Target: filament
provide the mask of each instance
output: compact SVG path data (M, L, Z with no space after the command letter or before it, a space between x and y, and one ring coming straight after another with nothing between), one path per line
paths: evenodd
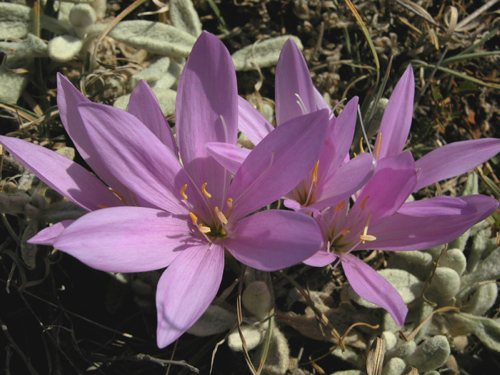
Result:
M221 212L217 206L215 208L215 212L220 221L225 225L229 222L228 221L225 215Z
M301 110L304 115L308 113L307 109L305 105L305 104L302 99L298 93L295 93L295 97L296 96L298 100L296 101L299 106Z

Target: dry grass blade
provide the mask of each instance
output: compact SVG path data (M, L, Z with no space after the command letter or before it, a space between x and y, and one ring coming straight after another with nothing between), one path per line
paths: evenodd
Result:
M358 12L350 0L345 0L348 6L358 22L366 38L369 45L371 51L373 55L376 67L376 81L375 85L379 85L378 84L380 77L380 64L378 56L372 39L366 25Z
M465 29L468 24L476 18L485 12L494 5L500 0L491 0L479 8L467 17L457 24L457 28L456 26L457 31L459 31Z
M368 375L382 375L382 369L385 355L386 347L386 342L384 339L377 337L372 344L367 356L367 361L366 366Z
M437 26L439 26L439 25L425 9L409 0L396 0L397 3L409 10L415 14L421 17L427 21Z
M314 303L309 295L297 282L283 272L283 271L279 271L299 292L304 298L315 314L316 318L318 319L320 323L330 330L332 335L339 343L338 345L341 345L342 349L345 350L345 347L342 341L342 337L340 335L330 322L327 317L316 308Z
M135 356L136 359L140 361L147 361L161 365L162 367L166 367L172 365L179 365L185 367L186 367L193 372L197 373L198 375L199 371L196 367L190 365L184 361L177 361L161 359L153 357L149 355L140 353Z
M100 44L109 32L120 22L128 15L137 8L144 3L149 0L136 0L118 15L107 27L98 39L96 43L91 57L91 61L96 61L96 55L97 49Z
M452 306L446 306L435 310L418 325L410 335L406 336L404 334L402 331L398 331L400 338L405 341L412 341L416 336L422 327L427 323L429 319L431 319L434 314L439 313L455 310L455 311L459 311L459 308Z

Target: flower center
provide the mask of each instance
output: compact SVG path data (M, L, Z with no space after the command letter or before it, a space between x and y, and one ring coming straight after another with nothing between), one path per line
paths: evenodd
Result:
M299 203L304 206L308 206L316 202L316 193L318 177L319 159L311 173L311 177L305 179L294 189L293 194L293 198Z
M190 210L189 215L193 226L211 242L216 239L227 237L226 227L228 223L228 220L225 214L216 205L213 209L209 201L213 196L207 190L207 183L204 183L201 187L201 191L207 202L212 217L210 221L205 221L199 218L195 213L195 208L188 204ZM188 196L186 195L187 183L180 189L180 194L184 201L188 202ZM233 204L233 198L228 198L226 202L229 212L228 216L232 212Z

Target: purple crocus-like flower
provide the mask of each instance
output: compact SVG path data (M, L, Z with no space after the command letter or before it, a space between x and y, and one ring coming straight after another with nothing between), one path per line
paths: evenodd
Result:
M132 97L129 112L88 101L62 80L61 117L80 152L98 175L116 191L120 199L85 170L45 149L17 140L2 137L0 142L51 186L91 212L68 225L61 225L40 241L36 236L32 243L49 243L96 269L113 272L142 272L168 267L159 280L157 291L158 326L157 335L158 346L164 347L174 341L202 315L217 293L224 269L224 248L243 263L261 270L270 271L290 266L309 257L321 246L322 238L316 223L311 217L290 211L269 210L251 214L276 200L297 185L316 163L328 123L328 111L322 110L288 121L263 139L240 166L234 177L210 156L205 147L206 142L236 143L238 114L236 78L231 57L221 42L213 35L203 33L194 46L179 83L176 110L179 152L151 94L144 86ZM137 100L142 93L144 102Z
M492 198L480 195L475 195L458 198L442 196L418 202L405 203L419 181L413 158L409 151L395 156L389 156L379 160L375 174L359 193L355 203L348 213L348 202L344 201L337 205L315 214L315 218L321 229L325 245L321 250L304 262L308 265L322 267L340 259L346 276L355 292L363 298L387 310L398 325L402 326L408 310L397 290L387 281L369 266L351 253L352 251L374 249L397 251L424 249L446 243L458 237L474 224L490 216L498 207L498 202Z
M321 109L328 109L330 116L329 124L320 155L315 166L305 178L285 196L285 205L289 208L303 212L310 212L334 205L346 199L362 187L372 175L375 165L372 155L364 154L349 160L349 151L353 138L356 122L358 101L357 97L350 101L339 116L335 117L329 106L318 91L314 87L306 62L300 50L291 38L284 45L276 68L276 118L278 126L290 120ZM275 128L249 103L239 97L239 129L256 145ZM220 144L209 144L210 154L229 170L235 171L248 154L249 150L225 143Z
M500 139L487 139L459 142L442 147L414 162L410 154L402 152L409 132L413 110L414 80L411 65L396 86L385 112L375 146L377 165L375 174L356 197L356 202L346 217L348 203L344 202L314 216L322 229L324 240L327 245L304 263L315 266L324 266L340 258L347 278L354 290L364 299L386 309L400 326L404 323L407 309L399 293L384 279L350 252L356 250L378 249L392 251L418 250L440 245L455 239L476 223L491 215L498 208L498 202L491 198L479 195L458 198L443 196L425 200L405 203L411 193L432 183L464 173L493 157L500 151Z

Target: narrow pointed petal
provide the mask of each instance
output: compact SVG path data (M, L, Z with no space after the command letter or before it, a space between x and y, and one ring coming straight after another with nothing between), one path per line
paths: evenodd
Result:
M75 203L90 211L96 210L101 207L111 207L123 205L123 202L116 196L97 178L84 168L67 158L57 153L40 146L15 138L0 136L0 142L10 153L33 173L52 188Z
M403 326L408 312L408 309L398 291L384 278L368 265L352 254L345 254L342 259L342 265L346 276L350 284L354 290L359 296L372 303L385 309L392 317L398 326Z
M316 105L317 96L312 81L306 62L300 50L293 40L289 39L284 46L277 64L276 73L276 117L278 126L289 120L302 115L313 112L319 109Z
M366 153L356 157L338 169L328 180L324 181L318 186L316 202L308 208L321 210L321 209L332 206L342 201L347 199L365 185L372 176L375 170L375 160L371 154Z
M238 126L240 131L247 136L252 143L256 145L266 136L271 132L274 128L263 115L242 97L238 97L238 107L239 113Z
M485 219L495 212L498 207L498 201L492 198L480 195L472 195L459 198L449 197L449 200L461 200L467 204L458 212L457 207L462 203L454 204L440 200L435 201L435 207L430 206L434 198L422 202L422 211L414 216L399 214L390 217L370 228L370 234L378 238L372 242L358 245L356 249L370 249L374 248L382 250L396 251L419 250L441 245L457 238L475 224ZM444 213L439 214L441 206ZM412 207L412 211L416 211L416 207ZM453 211L453 215L445 215Z
M452 143L439 148L425 155L416 162L416 168L420 170L417 185L415 189L416 191L433 183L465 173L490 159L500 152L500 139L487 138L487 139L472 140Z
M458 215L467 215L476 212L476 208L465 201L465 200L458 198L446 196L439 196L430 199L420 200L419 201L407 202L398 209L398 214L402 214L417 217L451 216Z
M307 259L319 249L322 243L321 233L315 221L309 216L291 211L275 210L262 211L238 221L232 229L230 237L226 239L225 246L237 260L254 268L265 271L273 271L291 266Z
M158 315L157 343L160 348L166 347L178 338L198 320L208 307L215 297L221 282L224 265L224 249L214 243L209 249L207 244L188 248L171 264L163 274L159 281L156 296L156 300Z
M379 135L374 149L380 148L379 159L384 157L396 155L402 152L408 137L412 121L414 100L415 86L413 68L410 64L396 86L391 96L388 104L385 110L379 131ZM380 146L377 144L381 142Z
M231 215L240 218L256 210L273 202L292 190L312 169L317 161L319 156L328 122L328 113L325 109L308 115L295 118L275 129L253 149L236 173L227 196L233 199L234 208Z
M176 123L180 154L184 166L199 189L205 182L213 197L212 201L216 205L222 206L226 189L229 185L231 175L219 163L210 156L205 146L207 142L223 142L236 145L238 126L238 100L236 78L234 67L230 54L221 41L213 35L203 32L198 39L188 59L180 80L177 93L176 114Z
M87 130L87 125L82 119L77 109L78 105L91 102L70 83L62 74L57 74L57 102L60 113L61 120L66 130L78 151L82 157L97 175L113 189L121 194L126 199L129 204L136 204L136 197L123 185L102 161L99 154L95 149L93 143L89 140Z
M304 264L315 267L324 267L338 259L337 255L334 254L322 249L317 252L309 258L302 262L304 263Z
M251 150L234 145L225 143L217 142L213 142L206 145L206 146L210 155L220 164L229 171L234 175L238 169L249 154L250 154Z
M171 128L162 112L156 96L148 84L142 79L131 94L128 108L128 112L138 118L142 123L148 127L151 132L157 136L163 144L167 146L176 156L177 154L177 147Z
M85 215L74 222L58 236L54 244L56 248L73 256L92 268L110 272L143 272L159 269L167 266L181 253L192 244L188 223L188 217L176 217L160 210L138 207L120 207L99 210Z
M358 98L354 97L347 104L341 113L338 118L331 119L320 158L320 162L318 170L318 181L326 180L333 175L344 162L346 155L348 156L349 150L352 144L357 118Z
M32 244L53 246L54 242L61 233L75 221L73 220L65 220L46 228L39 232L33 237L26 242Z
M179 202L181 198L180 189L187 183L189 188L186 192L190 199L195 199L198 193L190 193L195 190L178 160L168 148L143 124L134 116L117 108L99 104L81 104L78 108L82 117L87 124L87 130L89 138L98 152L102 163L108 166L120 182L150 206L160 208L173 213L187 213L187 208Z

